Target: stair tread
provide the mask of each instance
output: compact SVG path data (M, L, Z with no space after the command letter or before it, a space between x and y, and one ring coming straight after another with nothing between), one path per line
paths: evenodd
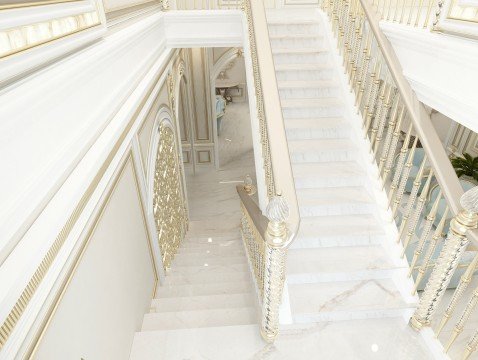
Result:
M326 88L335 87L339 87L339 85L336 81L332 80L278 80L278 89L292 89L313 88L317 88L328 87Z
M347 235L376 234L384 234L384 230L376 218L376 217L370 214L352 214L348 215L342 215L302 217L297 241L300 241L300 237L313 236ZM343 225L347 223L347 227Z
M353 177L362 176L366 176L365 170L356 162L350 161L343 162L318 162L302 163L292 164L293 173L294 177L322 177L348 176Z
M230 282L199 284L164 284L157 292L156 298L179 297L183 297L205 295L227 294L250 293L253 289L252 283L249 281L232 281Z
M358 246L302 249L290 249L288 253L287 271L289 278L289 283L294 283L295 280L290 275L309 274L313 275L303 281L304 282L341 281L342 279L349 280L356 280L360 277L362 279L390 277L390 274L380 271L399 269L400 267L392 262L385 250L379 245L372 245L368 246Z
M285 127L287 130L298 129L325 129L343 127L348 127L350 126L348 121L342 117L326 117L322 118L290 118L292 119L284 118Z
M301 152L305 151L309 152L324 151L345 151L353 149L356 149L356 145L352 140L348 139L302 139L300 140L292 140L288 141L289 148L290 152Z
M336 97L325 97L321 98L317 98L295 99L282 99L281 104L282 108L312 108L316 107L335 106L344 104L342 100Z
M244 307L240 308L220 309L209 309L186 311L156 313L149 313L144 316L142 328L143 331L177 329L209 327L235 325L244 325L257 323L257 313L254 307Z
M299 47L295 48L287 47L276 47L272 48L272 55L281 54L295 54L314 53L327 53L328 51L326 48L322 47Z
M348 281L329 283L299 284L289 284L289 290L291 307L292 311L296 316L301 314L316 315L323 315L327 313L347 312L374 311L413 308L414 304L406 303L402 298L393 281L389 279L378 279L376 280ZM353 313L348 315L353 317Z
M368 204L375 203L374 200L365 187L338 187L334 188L321 188L299 189L296 191L298 200L300 206L313 205L334 205L346 203L364 203Z
M275 67L276 73L277 71L302 70L332 70L334 69L332 65L327 63L284 63L280 64L276 64Z
M289 34L273 34L269 35L270 40L271 39L279 39L298 38L306 38L310 39L317 38L322 39L323 35L311 33L291 33Z

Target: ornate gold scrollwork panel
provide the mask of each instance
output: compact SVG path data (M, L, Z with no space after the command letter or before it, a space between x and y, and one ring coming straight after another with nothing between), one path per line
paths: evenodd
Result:
M153 193L153 213L157 231L160 250L164 268L168 269L176 253L181 241L184 237L187 227L187 219L183 194L181 187L181 179L179 159L177 151L175 137L173 129L164 121L160 124L159 131L159 143L156 158L154 174Z

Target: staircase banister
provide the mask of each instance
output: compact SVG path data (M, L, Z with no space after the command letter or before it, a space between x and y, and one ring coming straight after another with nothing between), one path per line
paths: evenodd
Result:
M282 112L270 42L263 0L251 0L250 3L256 39L258 64L260 71L260 79L265 90L263 96L266 123L269 134L273 177L276 191L281 193L290 208L290 214L287 223L289 232L288 239L285 243L286 247L292 242L298 230L300 222L299 210L290 160Z
M440 187L453 215L457 215L461 209L459 201L464 192L441 142L432 123L429 115L417 97L404 75L399 61L390 43L379 27L379 18L368 0L359 0L366 16L371 29L378 44L382 50L382 55L388 66L392 77L399 91L408 112L413 122L414 128L426 153ZM476 244L478 244L478 239L474 234L470 234Z
M267 217L263 215L258 205L246 191L243 185L237 185L236 188L238 194L240 198L242 203L246 209L254 224L258 231L264 236L268 225L268 221Z

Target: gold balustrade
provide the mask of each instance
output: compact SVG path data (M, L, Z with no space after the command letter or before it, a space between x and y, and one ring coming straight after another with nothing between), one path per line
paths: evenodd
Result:
M437 0L372 0L372 4L374 8L383 20L406 25L418 28L431 29L436 25L437 17L437 13L439 10L439 5L441 1Z
M378 12L382 18L428 28L435 1L387 1L375 0L372 4L365 0L323 0L320 6L329 18L348 79L351 91L355 96L355 104L362 123L363 135L368 139L381 183L388 196L390 213L397 225L397 242L402 245L402 256L406 256L410 264L409 277L413 277L415 282L413 294L424 286L424 290L419 292L420 302L409 324L417 330L439 321L437 336L453 315L459 302L465 305L460 317L454 324L452 335L444 344L446 350L453 346L455 339L464 334L463 330L478 302L478 288L469 296L463 296L476 269L478 256L466 266L462 257L466 250L476 253L478 213L478 188L473 188L465 194L423 105L419 102L402 72L398 61L388 41L380 29ZM444 314L440 314L438 308L456 270L466 268ZM465 358L475 351L478 344L478 332L469 339L465 352Z

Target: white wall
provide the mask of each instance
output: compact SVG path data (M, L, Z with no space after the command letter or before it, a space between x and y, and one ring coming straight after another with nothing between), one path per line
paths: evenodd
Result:
M155 278L142 211L131 158L129 158L91 237L81 260L40 343L34 358L49 360L84 359L88 360L113 359L117 360L128 359L134 332L140 329L144 313L148 311L155 282Z

